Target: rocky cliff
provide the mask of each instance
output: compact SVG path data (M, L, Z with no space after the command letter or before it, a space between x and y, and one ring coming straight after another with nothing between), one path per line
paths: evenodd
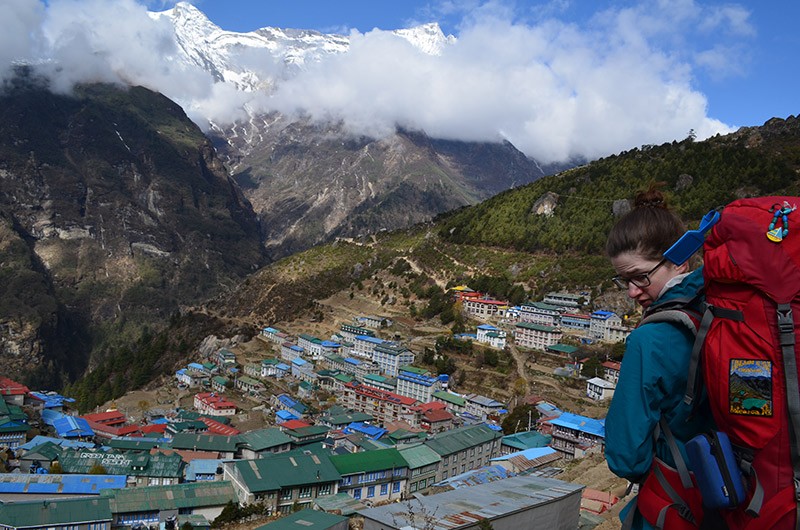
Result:
M142 329L161 323L182 304L194 304L265 264L257 221L250 205L225 170L209 141L175 103L144 88L125 89L103 85L82 86L71 95L53 95L43 83L24 73L3 89L0 99L0 243L4 250L1 265L0 305L1 361L7 375L27 380L35 371L30 367L43 366L37 382L51 385L74 376L121 342L136 340Z

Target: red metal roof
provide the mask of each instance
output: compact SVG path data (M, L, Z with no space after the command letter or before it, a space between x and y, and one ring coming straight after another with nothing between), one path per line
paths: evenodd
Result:
M0 377L0 395L24 395L29 393L29 389L24 385L5 377Z

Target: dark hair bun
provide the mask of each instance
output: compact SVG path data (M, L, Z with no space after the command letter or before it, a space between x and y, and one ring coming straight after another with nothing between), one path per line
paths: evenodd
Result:
M658 188L664 184L662 183L653 183L647 190L637 193L634 199L634 208L657 208L668 209L666 198Z

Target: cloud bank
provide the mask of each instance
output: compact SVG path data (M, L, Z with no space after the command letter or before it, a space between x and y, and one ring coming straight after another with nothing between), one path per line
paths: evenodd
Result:
M440 56L422 53L405 40L387 31L351 32L350 51L313 64L281 81L272 92L243 92L216 80L210 73L183 62L170 21L149 17L146 7L132 0L51 0L46 7L40 0L6 0L0 10L0 77L7 78L15 61L35 62L52 80L54 90L67 91L76 82L101 81L145 85L177 101L198 124L230 122L245 117L244 110L304 113L318 119L340 119L352 132L376 136L388 134L398 126L423 130L433 137L475 141L508 140L529 156L546 163L576 158L591 159L639 146L685 138L692 129L700 139L733 129L708 115L706 96L693 85L698 72L721 77L743 71L742 54L735 44L755 35L746 10L736 6L704 7L690 0L649 2L597 12L580 24L559 19L558 2L546 17L525 20L508 4L474 1L462 12L455 43L445 47ZM264 57L264 72L274 76L277 69L274 57ZM250 63L260 63L252 51L247 51Z

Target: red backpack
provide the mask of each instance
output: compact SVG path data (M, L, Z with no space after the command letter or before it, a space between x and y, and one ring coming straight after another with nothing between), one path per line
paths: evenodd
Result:
M795 338L800 324L800 211L794 212L799 197L764 197L737 200L724 208L704 242L704 277L707 308L699 325L688 380L686 402L692 402L697 392L701 373L717 428L730 437L748 481L749 490L746 500L735 508L723 510L723 515L731 529L798 529L800 501L800 391L798 387L798 349Z

